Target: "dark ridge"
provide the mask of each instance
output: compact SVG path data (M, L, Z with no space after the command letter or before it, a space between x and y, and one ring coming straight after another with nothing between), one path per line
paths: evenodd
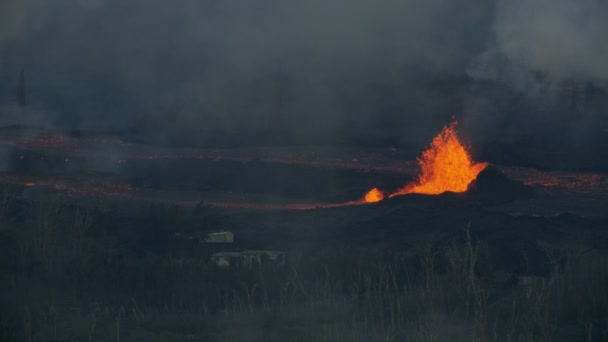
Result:
M483 200L483 202L499 203L511 201L516 199L527 198L532 195L532 188L523 184L523 183L509 179L500 169L492 165L488 165L477 177L468 187L467 192L470 195Z

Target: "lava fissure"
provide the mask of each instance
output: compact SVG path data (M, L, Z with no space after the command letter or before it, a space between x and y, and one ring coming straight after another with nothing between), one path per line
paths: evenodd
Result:
M420 173L417 180L406 185L402 188L389 195L389 197L414 193L434 195L443 193L447 191L456 192L465 192L471 182L475 180L477 176L488 164L486 163L474 163L469 153L466 148L460 141L458 137L456 127L457 123L455 120L451 125L445 126L441 132L433 139L429 148L422 153L421 157L417 158L420 169ZM367 193L364 200L369 203L376 202L383 199L383 194L378 195L379 190L376 187Z

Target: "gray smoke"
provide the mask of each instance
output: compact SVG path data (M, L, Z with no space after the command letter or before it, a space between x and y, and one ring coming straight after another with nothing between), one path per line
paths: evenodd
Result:
M608 64L601 58L608 55L605 36L608 24L606 4L596 1L421 0L398 1L348 0L275 0L247 1L183 0L172 2L157 0L55 0L4 0L0 6L0 68L0 76L16 75L18 69L26 67L32 103L57 114L57 121L83 127L102 126L154 125L180 136L228 137L234 134L252 138L273 131L273 125L294 138L370 135L372 139L433 129L452 115L471 112L470 104L457 98L463 86L459 82L463 77L497 82L517 91L542 94L548 84L570 79L601 84L608 79ZM0 99L11 97L7 90Z
M604 85L608 77L608 38L608 5L605 1L589 0L576 1L560 0L497 0L494 24L492 24L494 35L489 48L472 62L469 72L476 77L492 79L503 81L519 89L529 90L536 86L532 72L542 73L551 83L566 80L589 81Z

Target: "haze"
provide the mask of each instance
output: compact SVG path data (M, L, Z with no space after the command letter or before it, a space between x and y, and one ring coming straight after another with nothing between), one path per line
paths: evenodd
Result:
M38 126L75 129L134 130L149 140L163 143L202 144L358 143L371 144L424 143L455 115L474 139L517 139L528 134L552 136L566 128L561 138L586 143L596 138L606 125L608 65L604 57L608 55L608 7L605 2L590 0L577 1L435 0L384 1L360 0L296 1L288 0L236 1L83 0L10 0L0 3L0 100L4 125L17 123ZM20 116L15 103L15 90L21 69L25 70L28 100L27 116Z

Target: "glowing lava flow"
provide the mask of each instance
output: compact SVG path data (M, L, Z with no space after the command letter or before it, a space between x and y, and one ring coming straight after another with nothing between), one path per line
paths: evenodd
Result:
M329 157L321 157L302 151L293 154L282 151L251 150L243 157L240 150L189 149L181 150L167 148L163 149L153 149L149 146L123 143L121 139L105 139L99 140L59 137L42 137L38 139L27 137L16 141L0 139L0 147L4 144L19 147L25 151L42 151L55 157L65 157L66 163L73 157L83 158L83 155L110 158L116 157L94 149L100 142L120 146L121 154L125 157L117 162L124 163L130 160L149 159L200 159L247 162L251 160L250 156L264 152L264 161L270 163L306 165L321 167L337 167L354 168L362 170L380 170L403 173L410 172L412 163L395 165L372 153L364 157L362 162L358 158L336 159L331 153ZM389 195L390 197L412 193L439 194L447 191L458 192L465 192L468 186L486 166L488 163L474 163L467 150L458 139L456 129L456 122L446 127L433 139L429 148L417 159L420 169L420 174L415 181ZM4 180L9 183L21 184L27 187L47 187L73 194L99 194L136 200L164 200L165 193L157 192L141 194L147 189L137 189L128 184L109 182L89 178L71 180L41 179L26 179L16 176L20 179ZM385 194L377 188L373 188L358 200L339 203L300 203L280 204L236 201L222 201L206 200L205 202L214 206L229 208L273 209L294 209L304 210L320 208L332 208L376 203L385 199ZM30 156L23 154L18 158L25 161Z
M449 126L444 127L442 131L433 139L429 148L423 152L422 156L417 159L421 170L418 180L405 186L405 187L390 195L390 197L412 193L429 194L440 194L447 191L458 192L465 192L468 186L487 165L487 163L473 163L469 153L458 138L456 128L457 122L455 121Z
M468 151L462 144L458 138L456 128L457 122L455 121L449 126L444 127L442 131L433 139L429 148L423 152L421 157L417 158L420 169L420 173L416 181L408 184L404 187L393 193L389 197L413 193L426 194L440 194L447 191L456 192L465 192L468 186L487 165L487 163L474 163ZM378 202L384 198L384 194L375 187L365 195L365 201L368 203Z
M369 191L365 194L364 201L367 203L373 203L378 202L384 199L384 194L378 188L374 188Z

